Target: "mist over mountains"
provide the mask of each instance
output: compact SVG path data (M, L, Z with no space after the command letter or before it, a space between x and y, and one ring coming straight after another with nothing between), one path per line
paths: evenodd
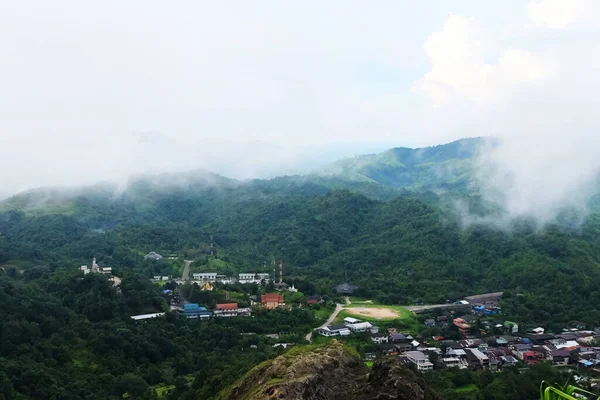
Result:
M379 200L390 200L405 192L432 192L453 197L453 206L468 224L473 222L492 223L504 227L517 218L531 218L541 225L555 220L560 213L569 210L583 218L588 211L589 201L598 191L597 170L594 163L585 164L586 151L578 152L576 146L566 146L563 153L557 148L549 147L547 154L538 150L526 151L524 147L504 138L469 138L435 146L420 148L395 147L381 152L338 159L330 164L325 161L334 154L325 152L291 156L285 149L256 142L234 147L223 141L212 141L207 148L182 145L160 133L145 132L135 135L137 153L132 158L136 163L136 169L116 179L93 185L34 189L5 200L1 205L2 209L38 210L49 205L54 207L68 202L79 196L99 196L115 199L121 196L132 198L144 194L175 189L195 193L207 189L237 189L241 191L257 190L265 195L280 195L292 193L325 193L330 190L345 189ZM484 219L471 213L460 195L480 196L489 206L497 207L497 213ZM208 165L213 168L194 168L200 158L200 165ZM515 156L515 151L522 151L519 157ZM276 171L285 171L279 177Z

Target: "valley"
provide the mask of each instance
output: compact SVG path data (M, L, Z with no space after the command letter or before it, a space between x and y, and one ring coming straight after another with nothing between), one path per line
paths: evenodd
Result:
M593 197L586 216L567 209L556 220L542 226L532 219L520 218L503 225L490 222L503 217L503 210L482 197L472 169L479 139L471 139L425 149L393 149L382 154L339 161L318 174L282 177L269 180L235 181L203 171L132 178L125 190L116 195L114 186L104 184L75 190L43 189L19 194L0 203L0 293L2 324L0 383L8 398L40 398L49 391L55 399L80 398L227 398L229 391L251 393L255 390L240 381L253 367L309 346L329 346L333 339L353 348L361 364L394 360L411 369L411 356L426 357L434 370L423 379L444 398L476 399L502 385L510 399L528 399L537 388L530 385L519 394L510 385L516 381L563 379L561 368L553 368L547 354L534 347L535 363L513 356L535 328L543 328L549 346L562 335L578 344L570 349L568 366L594 383L593 368L579 366L581 348L595 348L596 327L600 326L600 241L600 224ZM489 368L473 366L455 371L443 363L447 349L463 340L488 341L510 336L522 340L507 347L490 346L488 359L501 360L492 377ZM494 309L478 303L458 303L477 294L503 292ZM118 286L102 273L83 275L79 268L95 256L100 269L120 278ZM501 357L509 358L528 371L521 378ZM369 371L350 359L348 365L358 377ZM468 350L456 363L469 365ZM361 328L346 324L347 318L358 320ZM270 392L281 378L271 377Z

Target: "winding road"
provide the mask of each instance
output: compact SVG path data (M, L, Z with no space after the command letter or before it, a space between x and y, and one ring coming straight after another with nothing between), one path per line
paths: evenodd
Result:
M339 304L341 303L336 304L336 307L334 311L325 323L312 331L306 335L305 339L309 342L311 341L312 335L314 331L314 330L330 325L344 308L345 306L350 304L350 301L348 297L345 298L346 304Z

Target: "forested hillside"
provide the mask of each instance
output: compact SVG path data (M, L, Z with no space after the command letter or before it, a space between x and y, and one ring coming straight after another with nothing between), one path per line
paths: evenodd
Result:
M122 270L150 271L141 267L141 256L151 250L187 254L200 260L207 257L211 235L216 246L217 256L234 272L259 269L273 259L284 259L288 278L310 283L305 289L313 293L331 294L335 285L346 280L360 287L359 294L395 304L409 304L416 301L431 303L443 302L478 292L504 290L511 310L525 320L561 324L576 320L597 324L600 314L585 307L600 300L600 248L596 233L600 226L593 214L581 226L553 225L540 230L530 221L517 221L509 231L482 224L465 225L446 197L431 192L402 194L390 201L379 201L346 191L329 191L311 184L299 184L292 189L276 192L272 186L241 185L196 187L178 186L163 188L140 183L118 197L96 196L77 196L68 200L68 213L40 215L11 211L0 214L0 262L28 265L48 265L52 268L77 266L95 256L106 265ZM486 209L477 197L469 197L469 206L474 212L485 213Z
M434 147L418 157L399 148L391 152L398 163L390 168L368 167L370 179L346 179L342 175L293 177L238 182L203 171L136 178L127 185L104 184L67 191L59 189L31 191L0 203L0 338L0 398L107 399L125 395L141 398L157 396L156 389L168 384L174 399L212 398L255 365L280 353L264 336L243 334L291 332L296 342L317 325L314 313L301 308L269 312L255 311L251 320L215 320L200 324L171 316L141 323L132 321L130 315L165 310L168 305L159 287L148 282L153 275L181 275L184 259L193 260L193 270L234 274L240 272L270 272L273 260L284 260L285 281L294 283L305 295L335 296L334 285L345 282L358 286L356 294L386 304L443 303L481 292L503 291L502 314L526 328L541 325L557 331L577 321L591 327L600 325L600 217L597 199L590 202L590 215L574 215L566 210L554 223L541 227L533 220L515 220L501 228L492 222L503 216L501 207L486 202L468 187L468 172L454 174L452 180L429 179L420 157L425 157L433 163L468 163L472 151ZM78 267L94 258L123 280L117 290L103 276L82 276ZM191 299L212 306L216 299L196 289L182 289ZM172 261L151 262L143 258L150 250L174 256ZM250 304L247 292L237 301Z
M419 190L468 190L473 183L474 159L484 142L484 138L472 138L459 140L448 144L416 149L401 147L391 149L379 154L364 155L338 161L320 171L322 176L334 177L352 181L368 183L376 183L389 188L407 188Z

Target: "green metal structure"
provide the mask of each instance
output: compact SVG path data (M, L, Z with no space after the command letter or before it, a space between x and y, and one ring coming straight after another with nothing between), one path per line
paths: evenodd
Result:
M563 387L559 385L552 385L546 382L542 382L540 388L540 400L600 400L600 396L571 385Z

